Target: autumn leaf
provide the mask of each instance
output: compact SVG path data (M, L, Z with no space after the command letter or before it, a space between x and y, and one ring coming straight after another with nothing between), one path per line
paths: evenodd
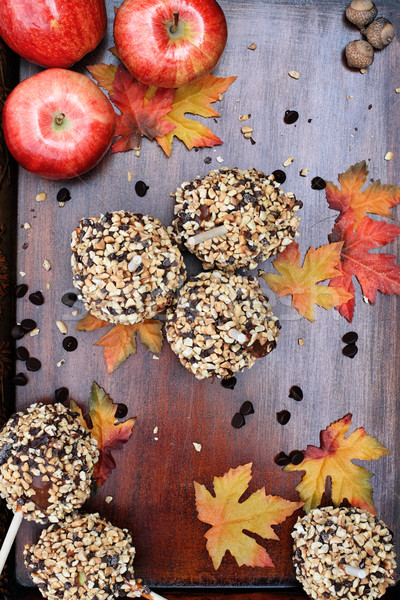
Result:
M91 332L103 327L110 325L110 323L106 321L99 319L88 312L80 319L76 327L76 330L81 331Z
M257 490L243 502L238 502L248 488L251 477L252 462L231 470L221 477L214 477L213 483L215 496L211 494L204 485L194 482L196 501L196 506L199 520L213 526L205 534L207 541L206 546L212 560L214 568L218 569L227 550L235 557L239 566L245 565L249 566L274 567L272 560L264 548L259 545L256 540L245 534L244 529L268 539L280 540L271 527L282 522L303 504L299 502L291 502L276 496L266 496L264 488Z
M262 276L271 288L280 297L292 295L292 306L304 317L311 321L315 321L315 313L313 303L328 310L332 307L350 300L354 296L341 286L321 286L316 284L342 274L339 266L342 243L324 245L316 249L311 247L307 252L302 266L300 268L300 256L299 247L296 242L292 242L272 263L275 268L282 275L272 274L266 274Z
M104 346L104 354L108 369L108 373L112 373L131 355L136 353L136 333L138 332L141 340L148 350L155 353L161 352L163 339L162 332L162 324L159 320L147 319L142 323L130 325L117 324L94 345L99 346Z
M375 221L365 216L355 232L354 216L350 208L338 221L329 237L329 241L334 243L343 242L341 253L341 266L342 274L330 280L330 285L343 287L354 294L354 286L352 277L356 276L361 286L363 294L371 304L375 303L377 291L387 294L400 294L400 266L395 264L396 257L390 254L383 253L377 254L370 254L370 249L382 247L395 240L400 233L400 228L382 221ZM354 313L355 301L354 297L348 302L337 304L338 311L351 323Z
M112 471L116 468L116 464L112 454L113 451L121 449L131 436L132 429L136 421L136 417L127 420L123 422L117 422L115 415L118 406L95 381L93 382L89 404L89 415L91 423L91 427L88 426L84 419L81 409L72 401L70 407L75 412L77 412L82 425L86 428L97 441L100 454L99 459L94 468L93 478L99 488L107 479Z
M390 209L400 203L400 188L392 185L382 185L379 180L374 182L366 188L364 192L360 191L366 182L369 172L365 160L352 166L344 173L338 175L341 190L331 182L327 182L326 191L326 197L330 208L345 214L347 210L352 209L354 216L354 228L357 229L366 214L370 213L384 217L393 218Z
M114 86L114 81L117 71L117 67L116 65L100 63L99 65L87 66L87 68L100 87L107 91L110 96L113 92Z
M210 104L221 99L222 95L236 79L236 77L218 78L212 75L208 75L195 82L182 87L176 90L171 111L167 115L166 119L173 127L170 132L162 136L157 136L157 141L167 155L171 154L173 138L178 137L190 151L194 147L210 147L222 144L221 140L208 128L197 121L187 118L184 114L189 113L206 117L220 117L219 113Z
M338 507L345 498L351 505L376 514L372 498L373 494L372 487L369 481L373 474L368 470L353 463L352 459L365 460L376 460L383 456L392 453L375 438L365 432L365 428L359 428L345 438L351 424L351 414L347 414L345 417L333 423L320 433L320 447L308 445L304 455L304 460L298 465L287 465L283 471L306 471L300 483L296 488L305 504L304 509L307 513L318 506L324 493L327 476L331 478L333 505Z

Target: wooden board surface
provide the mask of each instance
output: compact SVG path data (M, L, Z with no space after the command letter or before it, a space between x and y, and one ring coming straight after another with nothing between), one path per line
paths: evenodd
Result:
M367 158L371 177L387 183L400 183L398 141L400 96L394 92L399 85L400 53L398 40L377 57L367 76L347 69L341 59L345 44L359 35L343 18L344 1L220 0L228 20L229 40L215 75L239 77L216 108L223 116L210 126L225 142L220 148L189 152L176 140L169 160L157 145L144 140L140 159L132 153L108 155L94 171L67 184L73 199L61 209L55 199L62 184L42 180L21 170L19 176L17 245L19 281L28 283L30 291L42 290L46 300L42 307L34 307L27 298L17 301L17 319L36 319L41 333L22 342L44 364L41 371L29 374L29 385L17 389L17 407L21 409L38 399L52 399L55 388L67 386L76 402L86 403L94 379L118 402L126 403L130 414L139 417L130 441L118 457L118 468L87 506L132 532L137 550L136 571L150 586L265 586L294 584L290 532L296 516L275 529L282 540L265 543L276 569L239 567L229 555L216 573L206 551L204 535L208 526L197 521L192 480L211 486L212 478L249 461L254 465L250 491L266 486L266 491L295 501L299 474L285 474L272 462L276 453L319 443L319 430L352 411L354 427L363 426L394 452L372 465L375 502L380 516L398 533L399 476L396 467L399 449L397 396L399 388L399 298L378 296L375 308L363 303L358 288L355 320L351 326L334 311L318 310L314 325L300 318L286 303L269 296L283 326L277 350L240 376L234 391L223 389L218 382L198 381L182 367L166 343L158 362L142 347L114 375L107 375L102 349L92 345L100 335L77 332L78 350L68 355L62 348L62 336L54 322L63 320L73 335L75 320L60 299L71 289L69 238L79 219L122 208L155 216L168 226L174 213L170 194L179 184L220 166L215 157L222 156L225 166L256 167L270 173L293 155L284 189L293 191L303 202L300 245L302 251L326 242L336 216L327 206L324 193L310 189L311 179L317 175L332 181L352 164ZM23 545L37 538L38 528L25 523L17 540L17 577L23 584L30 584L21 559ZM121 3L109 0L109 33L99 48L77 68L111 59L113 6ZM359 333L359 353L353 361L342 355L341 335L354 328ZM244 400L251 400L256 408L243 429L234 430L229 422ZM242 137L238 115L250 113L256 145ZM381 2L381 14L391 19L400 32L397 2ZM296 383L304 390L304 401L299 404L288 398L289 388ZM289 424L282 428L276 421L276 411L286 408L293 414ZM301 116L295 126L282 123L286 109L296 109ZM144 199L134 193L135 181L142 179L151 187ZM21 79L39 71L22 61ZM49 200L39 204L34 199L38 192L46 192ZM291 69L302 73L298 82L287 75ZM383 160L387 150L395 152L392 162ZM41 267L45 258L52 264L49 273ZM310 169L308 178L298 176L303 167ZM202 443L201 453L194 451L193 442ZM28 231L19 227L26 221L32 226ZM206 156L213 157L210 166L203 163ZM109 494L115 498L111 504L104 503ZM246 48L253 42L257 44L255 52ZM55 364L65 358L63 367Z

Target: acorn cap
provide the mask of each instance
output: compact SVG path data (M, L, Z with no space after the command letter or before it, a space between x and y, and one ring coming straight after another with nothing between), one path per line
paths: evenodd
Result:
M358 41L353 41L348 44L345 49L345 53L348 66L352 68L363 69L369 67L373 63L374 57L374 50L370 43L366 41L362 40L356 40Z
M378 13L378 10L375 5L371 0L353 0L346 10L346 16L349 21L354 24L361 29L371 23L376 17Z
M388 20L382 17L377 19L366 28L362 33L366 36L368 41L374 48L378 49L382 49L391 43L391 42L395 36L395 31L392 23Z

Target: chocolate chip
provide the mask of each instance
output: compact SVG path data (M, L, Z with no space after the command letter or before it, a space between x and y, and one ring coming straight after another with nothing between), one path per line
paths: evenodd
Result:
M75 337L71 336L66 336L68 337L64 338L62 344L64 349L69 352L75 351L78 345L77 339Z
M32 319L23 319L21 322L21 326L25 333L28 333L37 327L37 323Z
M30 302L35 305L39 306L43 304L44 303L44 299L43 295L41 291L37 291L35 292L30 294L29 297Z
M311 182L311 186L313 190L322 190L326 188L326 181L320 177L316 176L318 177L314 177Z
M290 465L290 460L288 456L282 451L277 455L275 456L274 461L277 465L282 466L287 466L289 463Z
M16 296L17 298L21 298L25 296L28 290L28 286L25 284L20 284L16 286Z
M284 425L288 423L290 419L291 415L291 413L287 410L283 410L281 411L276 413L276 417L279 424Z
M25 361L29 358L29 352L25 347L21 346L16 349L16 357L18 360Z
M13 339L18 340L23 338L25 334L25 332L21 325L14 325L11 330L10 334Z
M343 335L342 340L345 344L352 344L356 343L358 339L358 335L356 332L352 331Z
M62 296L61 300L63 304L69 307L73 307L78 298L76 294L72 292L67 292Z
M144 197L146 195L147 191L149 188L150 187L146 185L145 182L138 180L135 185L135 190L136 194L140 197Z
M66 188L64 187L60 189L57 194L57 201L60 202L66 202L70 200L71 198L70 191Z
M127 414L128 412L128 408L125 404L119 403L121 404L118 404L115 414L115 418L120 419L124 418Z
M69 396L69 389L66 387L61 387L57 389L56 389L54 393L55 401L58 402L63 403L67 401Z
M231 377L229 378L223 379L221 382L221 386L224 388L233 390L237 382L237 381L236 377Z
M204 158L204 163L206 164L210 164L212 159L210 156L208 156Z
M354 358L358 352L358 348L355 343L351 344L347 344L342 350L342 354L345 356L350 358Z
M298 450L292 450L294 451L290 452L289 457L290 462L294 465L298 465L303 462L304 458L304 453Z
M303 393L302 389L298 386L292 386L290 389L289 394L289 398L291 398L298 402L302 400L303 398Z
M231 421L231 425L235 428L238 429L245 425L245 419L243 415L239 413L235 413Z
M297 111L291 110L287 110L285 113L284 119L284 123L287 124L293 124L297 121L299 117L299 113Z
M240 408L239 412L240 412L241 415L246 416L251 415L249 414L254 414L254 409L253 405L251 401L245 401Z
M283 184L286 180L286 175L283 170L277 169L279 170L275 170L272 174L273 175L276 182L280 184Z
M41 367L41 361L38 359L33 357L29 357L26 362L26 369L27 367L28 371L33 371L31 372L38 371Z
M14 384L19 386L23 386L27 384L28 380L25 374L23 373L19 373L13 378L13 382Z

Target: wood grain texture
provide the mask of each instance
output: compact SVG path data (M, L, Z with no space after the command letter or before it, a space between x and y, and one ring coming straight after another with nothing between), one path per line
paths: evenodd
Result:
M206 525L198 521L194 502L193 479L210 487L213 477L246 462L254 462L250 492L265 485L267 492L295 500L300 474L285 474L272 462L276 453L319 443L319 430L352 411L354 427L363 426L394 452L371 466L378 513L398 535L400 485L397 465L400 446L397 398L399 387L399 298L379 295L374 308L362 302L358 288L356 314L351 326L334 311L317 310L317 321L310 325L284 302L269 296L283 326L277 350L240 376L234 391L223 389L218 382L199 382L182 367L166 343L158 362L143 347L115 373L108 376L101 348L91 345L100 338L99 333L76 333L80 347L72 354L65 353L55 320L63 320L74 336L75 320L60 298L71 289L69 237L79 219L122 208L156 216L169 225L174 207L169 194L181 184L220 166L215 157L222 156L225 166L256 167L270 173L292 155L295 161L287 170L286 190L292 190L303 202L300 250L326 243L335 216L325 201L324 192L313 191L309 184L315 175L332 180L352 164L367 158L372 178L388 183L400 183L399 120L399 88L400 48L397 38L385 51L377 54L373 68L364 76L345 67L342 61L343 46L360 35L343 19L344 2L333 1L220 0L228 20L229 40L215 75L239 77L216 108L223 116L210 126L225 142L221 148L189 152L176 140L169 160L155 144L144 140L140 159L132 153L108 155L93 172L67 184L73 199L61 209L54 198L63 184L45 181L20 170L19 185L17 243L19 281L28 283L30 291L43 290L46 304L35 308L26 298L17 302L17 320L29 317L37 320L41 333L22 342L43 363L42 371L29 374L29 385L17 390L17 406L21 409L38 399L51 399L56 388L66 385L77 403L86 403L94 379L118 402L124 402L138 419L131 440L118 456L118 468L87 506L132 532L137 550L136 571L151 587L261 587L294 584L290 534L296 515L275 529L282 541L265 543L276 569L238 568L232 556L227 556L216 573L205 548ZM112 17L115 1L108 1L109 24L107 38L78 68L104 61L116 62L106 50L112 45ZM22 583L30 584L21 559L24 544L37 538L38 528L25 523L17 542L17 576ZM354 328L359 334L359 353L353 361L341 355L341 335ZM243 429L234 430L229 422L244 400L251 400L256 408ZM381 12L400 30L400 17L396 1L380 2ZM242 137L238 115L250 113L255 146ZM288 398L289 388L296 383L304 390L304 401L299 404ZM293 414L289 424L282 428L276 421L276 411L286 408ZM282 123L285 110L296 109L301 116L295 126ZM151 187L144 198L136 197L133 184L141 178ZM22 62L21 78L39 71L36 67ZM35 194L45 191L49 200L36 204ZM298 82L287 75L291 69L302 73ZM52 264L49 273L41 267L45 258ZM311 169L307 178L298 176L303 167ZM388 150L395 152L392 162L383 158ZM194 450L193 441L203 444L200 454ZM213 157L210 166L203 163L206 156ZM110 494L114 499L110 505L103 500ZM253 42L257 44L255 52L246 49ZM32 224L29 230L19 228L25 222ZM55 364L63 358L67 361L59 369ZM158 441L152 429L159 426Z

